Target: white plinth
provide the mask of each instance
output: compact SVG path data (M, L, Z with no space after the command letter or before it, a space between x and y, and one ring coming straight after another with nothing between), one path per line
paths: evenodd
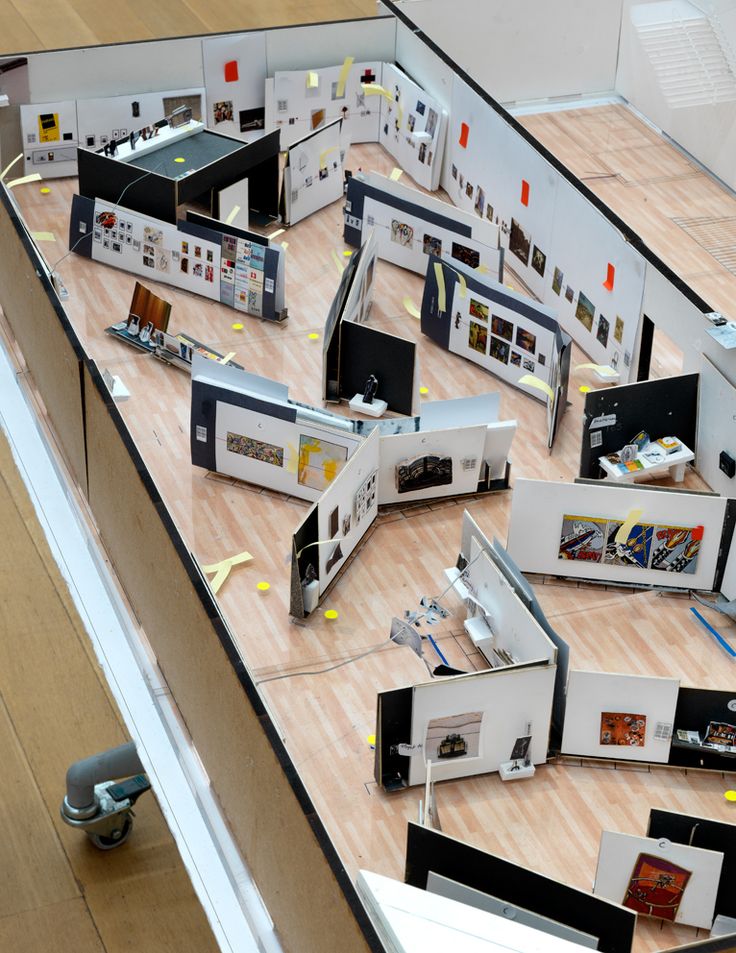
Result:
M374 398L372 403L368 404L363 401L361 394L356 394L349 402L349 406L351 410L371 416L376 417L382 416L387 411L387 402Z
M609 366L603 366L600 371L594 371L594 375L596 379L604 383L617 384L620 380L620 374L613 368Z
M130 397L130 393L117 375L112 375L110 371L106 369L103 372L103 378L114 400L121 401L128 399Z
M535 766L532 764L526 765L516 761L510 761L499 764L499 774L502 781L509 781L532 777L535 772ZM518 765L518 769L514 768Z

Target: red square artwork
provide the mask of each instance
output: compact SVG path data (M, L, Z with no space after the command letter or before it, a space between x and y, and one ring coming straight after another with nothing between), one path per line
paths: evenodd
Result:
M608 262L607 269L607 276L606 281L603 282L603 285L607 290L612 291L614 287L615 269L614 265Z
M459 141L459 145L464 148L467 148L469 133L469 127L467 123L463 122L461 126Z
M238 61L236 60L225 62L224 69L225 82L231 83L232 82L237 82L239 77L238 70Z
M521 192L521 204L525 206L529 206L530 187L528 181L522 179Z
M667 920L674 921L691 873L682 867L655 856L642 853L637 858L622 905L645 915Z

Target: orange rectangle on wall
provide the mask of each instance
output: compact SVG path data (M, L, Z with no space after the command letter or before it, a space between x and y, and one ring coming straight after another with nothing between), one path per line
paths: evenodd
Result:
M529 184L526 180L522 180L521 195L521 203L525 206L529 206L529 200L530 188Z
M469 128L468 124L463 122L461 125L459 141L459 145L464 148L467 148L468 139L469 135Z

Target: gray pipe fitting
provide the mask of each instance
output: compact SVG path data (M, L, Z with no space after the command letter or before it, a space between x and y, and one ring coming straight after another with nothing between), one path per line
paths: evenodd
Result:
M94 755L76 762L69 767L66 777L66 796L63 803L63 812L71 818L79 820L90 818L98 812L98 806L94 792L95 785L103 781L144 773L144 769L137 754L135 742L130 742L120 746Z

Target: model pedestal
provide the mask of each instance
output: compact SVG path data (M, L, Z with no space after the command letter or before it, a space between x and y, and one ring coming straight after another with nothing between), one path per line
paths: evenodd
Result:
M371 416L376 417L382 416L387 411L387 402L376 398L369 404L364 402L361 394L356 394L349 402L349 406L351 410Z
M521 762L517 761L509 761L499 764L499 774L502 781L509 781L532 777L535 772L535 767L533 764L525 765Z

